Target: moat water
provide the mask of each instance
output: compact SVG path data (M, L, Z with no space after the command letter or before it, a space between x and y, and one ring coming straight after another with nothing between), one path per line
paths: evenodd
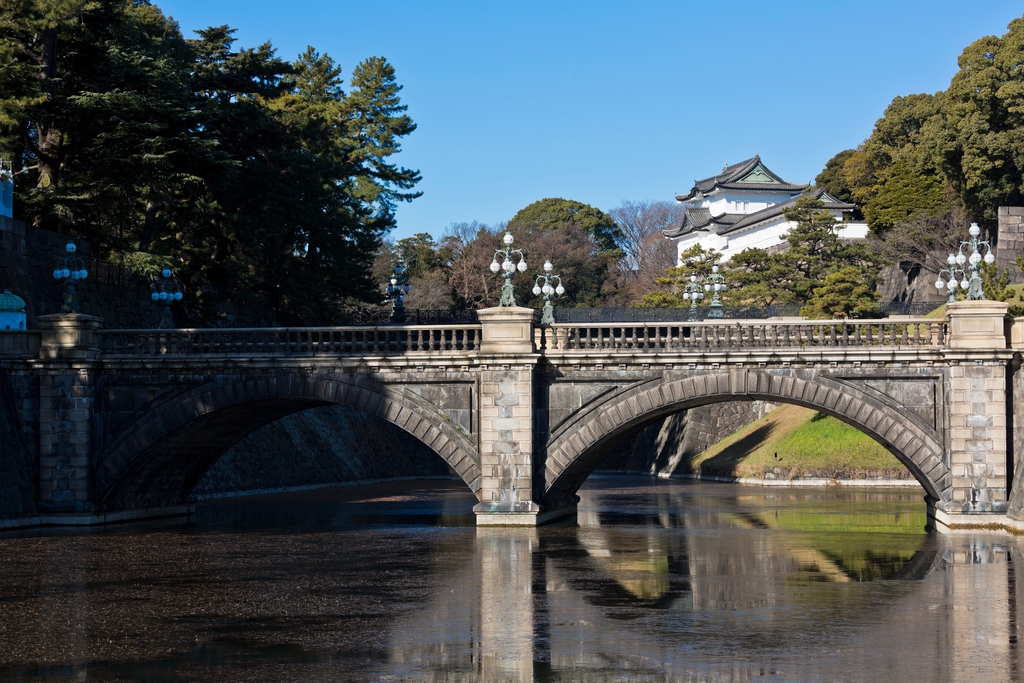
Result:
M411 482L204 502L191 523L112 528L76 535L27 533L0 536L0 681L688 681L1015 681L1023 668L1018 641L1024 561L1018 540L994 533L941 536L925 533L925 508L920 491L774 489L738 485L610 477L590 479L582 491L578 525L521 530L475 529L471 509L474 499L458 481Z

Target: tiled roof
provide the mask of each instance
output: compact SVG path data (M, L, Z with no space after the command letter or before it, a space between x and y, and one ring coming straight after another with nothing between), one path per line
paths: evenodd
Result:
M713 226L727 228L736 222L744 218L745 214L723 214L712 216L710 210L706 208L691 208L686 211L679 226L665 230L663 233L666 237L673 238L682 236L698 230L705 230Z
M707 229L713 225L720 228L717 234L729 234L771 219L780 215L786 210L794 206L799 198L799 196L750 214L724 214L713 216L708 208L691 208L687 209L679 226L662 231L667 238L678 238L695 231ZM824 189L820 188L809 196L823 201L823 208L827 210L851 211L857 208L855 204L840 202L826 193Z
M800 192L807 188L807 184L788 183L762 164L759 154L753 157L740 163L726 166L721 173L711 177L696 181L694 186L688 194L675 196L678 201L685 201L699 194L705 195L716 188L731 189L778 191L789 192ZM760 164L765 173L776 182L772 183L741 183L737 182L755 169Z
M789 200L747 215L723 231L718 234L726 234L738 231L776 217L795 205L801 197L797 196ZM827 194L823 188L819 188L809 195L823 202L823 210L851 211L855 209L856 205L839 201Z

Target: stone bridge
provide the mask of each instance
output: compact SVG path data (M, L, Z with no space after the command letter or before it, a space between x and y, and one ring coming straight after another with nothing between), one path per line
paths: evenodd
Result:
M0 373L35 397L22 405L22 425L38 447L38 509L56 521L96 522L164 514L187 509L191 488L220 455L251 432L290 413L328 404L345 404L376 416L414 435L444 459L480 500L474 509L480 525L534 525L575 514L576 491L615 442L672 413L715 402L757 399L806 406L834 416L873 437L906 465L924 488L931 517L939 528L1010 525L1018 507L1009 492L1023 432L1013 407L1024 405L1024 374L1018 372L1024 341L1024 324L1006 320L1006 304L981 301L949 304L947 319L893 318L878 320L560 324L539 326L532 308L499 308L480 311L480 324L272 329L105 330L100 319L82 315L41 316L34 332L0 332Z

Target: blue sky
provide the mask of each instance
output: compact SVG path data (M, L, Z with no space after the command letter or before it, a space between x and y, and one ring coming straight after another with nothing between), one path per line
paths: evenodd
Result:
M403 98L419 128L405 140L399 163L421 171L423 197L399 207L396 239L425 231L438 237L451 222L508 220L519 208L544 197L573 198L609 211L624 200L670 199L699 179L759 152L767 165L787 180L809 183L833 154L862 142L893 96L944 89L957 69L956 59L964 47L983 35L1003 35L1010 20L1024 13L1021 3L998 0L968 3L930 0L831 3L811 2L501 2L387 2L227 0L154 0L185 31L226 23L238 29L239 45L247 47L271 40L282 58L294 59L308 44L331 55L350 75L352 67L367 56L383 55L395 66Z

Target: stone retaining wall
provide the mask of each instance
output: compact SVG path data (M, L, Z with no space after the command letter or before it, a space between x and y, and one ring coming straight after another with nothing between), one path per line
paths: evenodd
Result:
M661 476L668 476L693 473L690 464L692 458L724 438L750 423L762 418L777 406L763 401L738 401L704 406L672 415L642 430L633 437L613 447L598 471L647 472Z
M30 445L36 442L32 432L33 425L22 418L25 413L34 414L32 393L28 384L29 378L25 376L9 377L0 371L0 519L28 516L36 514L35 493L38 478L36 471L36 456Z
M996 265L1000 270L1009 269L1012 284L1019 284L1024 282L1024 276L1014 263L1017 254L1024 254L1024 207L998 207L998 229L996 245Z
M0 215L0 291L7 288L27 302L28 329L35 329L37 316L61 312L64 287L51 276L60 259L68 255L65 248L70 237L54 232L40 229ZM154 327L158 322L158 310L150 299L151 291L146 281L124 269L94 262L88 242L74 238L77 249L76 255L82 257L90 274L79 289L79 302L83 313L104 318L107 327Z
M203 496L231 492L295 487L403 477L448 475L451 471L443 460L415 437L375 417L349 407L338 405L312 409L291 415L257 430L224 454L199 481L192 492Z

